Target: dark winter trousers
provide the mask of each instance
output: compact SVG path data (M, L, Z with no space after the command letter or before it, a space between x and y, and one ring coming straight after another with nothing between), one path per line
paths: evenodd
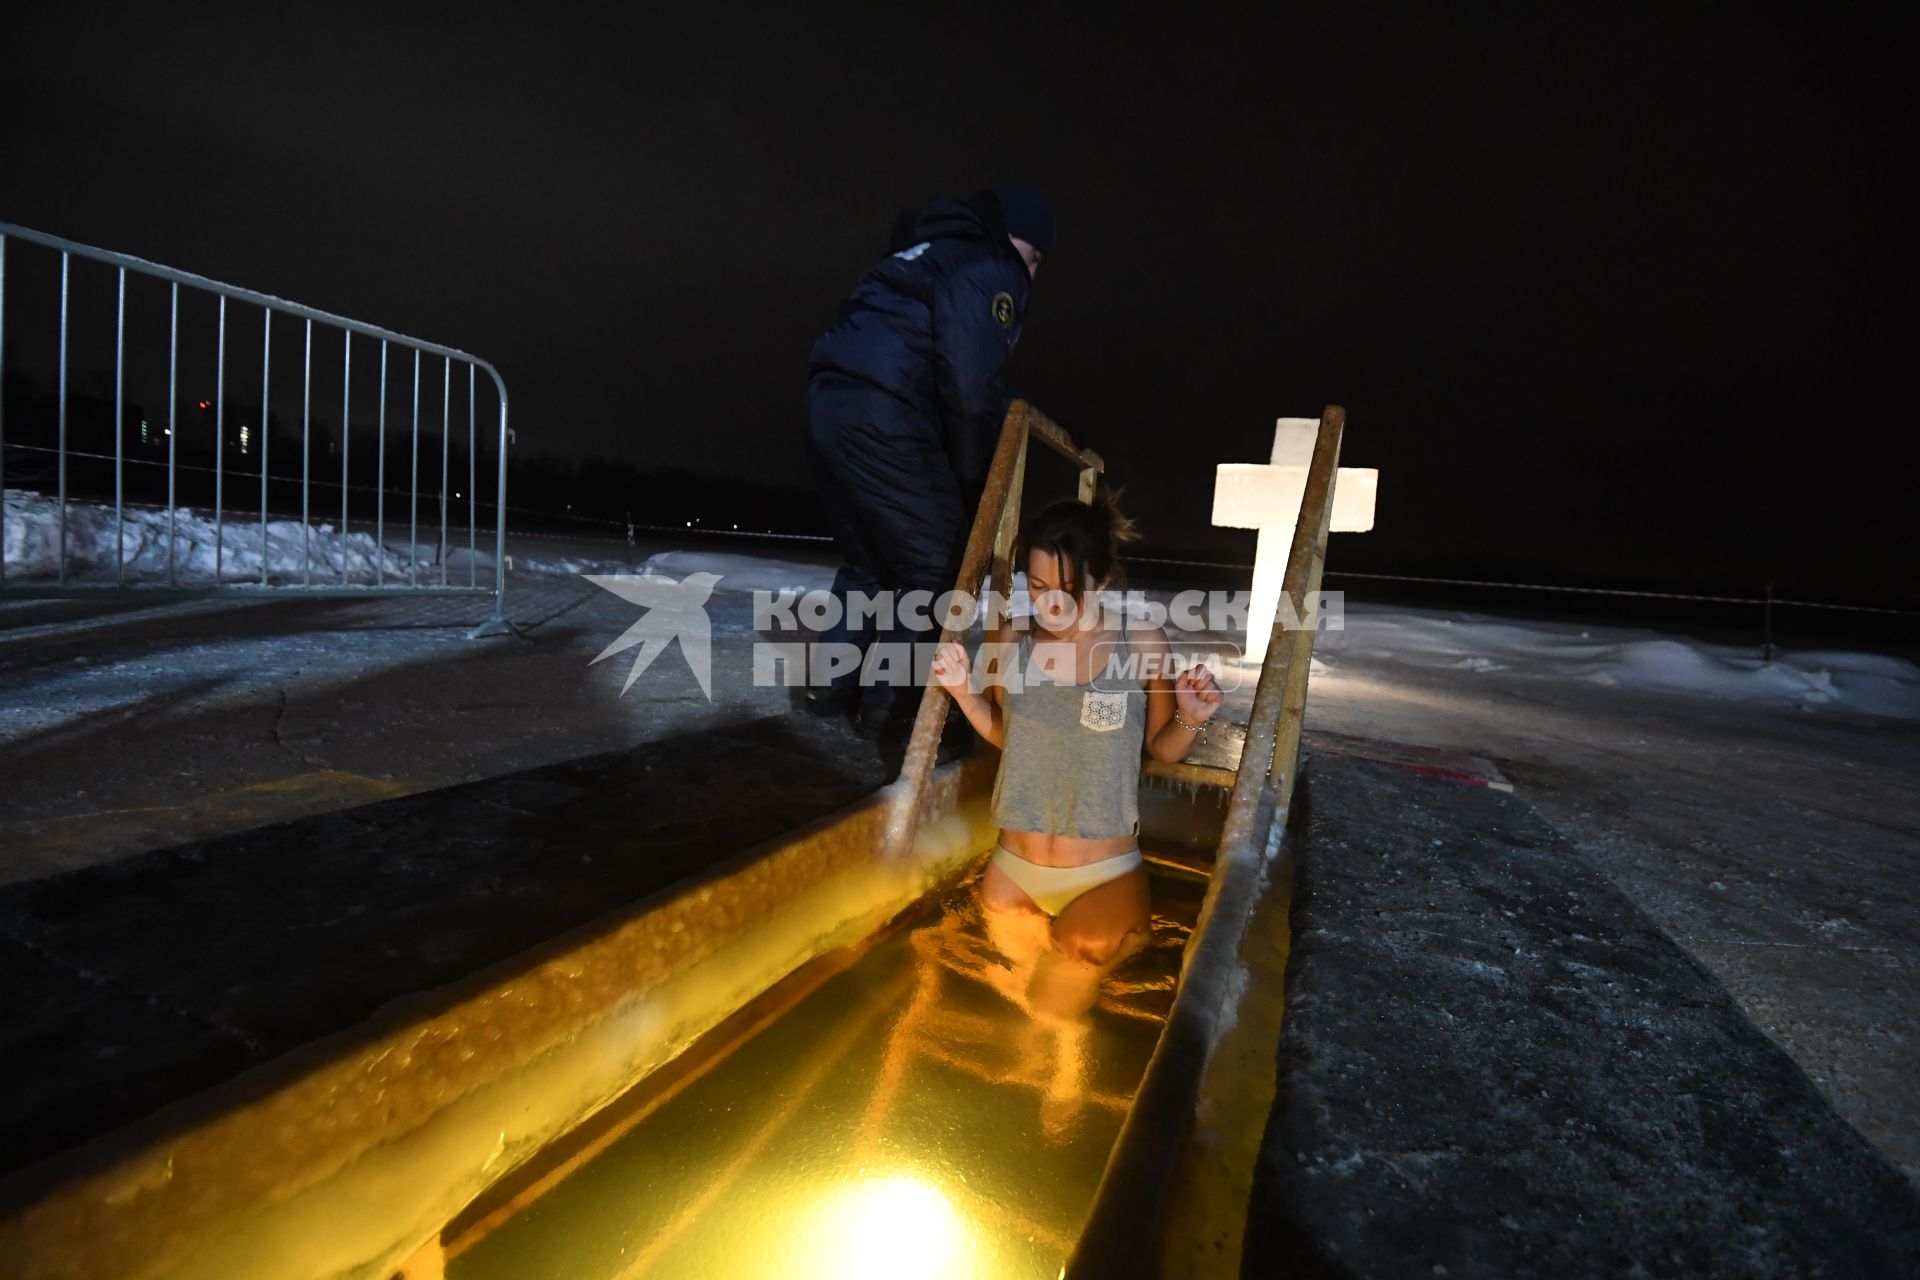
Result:
M896 397L838 376L820 373L811 381L807 401L810 454L823 507L843 559L832 588L841 605L841 618L820 640L854 644L864 655L876 639L899 644L932 644L939 632L910 629L900 615L899 596L909 591L926 590L934 603L955 584L971 519L936 424ZM894 626L878 635L869 616L855 620L846 606L849 593L895 592ZM833 677L835 691L845 693L861 681L858 669ZM863 696L890 699L895 691L870 683ZM938 621L931 601L922 612ZM928 659L917 654L916 672ZM904 671L896 678L903 684L909 677Z

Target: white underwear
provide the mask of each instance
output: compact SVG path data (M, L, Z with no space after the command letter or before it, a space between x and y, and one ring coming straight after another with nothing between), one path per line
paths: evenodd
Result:
M1055 867L1034 863L997 844L990 861L1026 893L1044 913L1056 917L1075 899L1092 889L1126 874L1143 865L1142 854L1138 848L1079 866Z

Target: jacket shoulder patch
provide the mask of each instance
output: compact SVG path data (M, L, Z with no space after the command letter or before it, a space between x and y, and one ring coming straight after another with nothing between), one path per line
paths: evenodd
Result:
M991 302L991 309L994 320L1004 329L1011 327L1016 317L1016 309L1012 295L1004 290L995 294Z

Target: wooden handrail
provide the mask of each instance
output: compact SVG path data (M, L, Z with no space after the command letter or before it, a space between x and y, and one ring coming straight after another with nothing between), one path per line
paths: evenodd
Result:
M1340 406L1323 411L1282 589L1294 610L1278 612L1258 684L1215 866L1186 952L1173 1007L1109 1159L1084 1229L1065 1269L1070 1280L1160 1276L1238 1277L1249 1196L1274 1087L1276 1049L1285 997L1276 976L1284 972L1291 893L1290 849L1281 842L1292 803L1315 627L1306 605L1320 588L1344 418ZM1304 625L1287 628L1289 615Z
M1024 400L1015 399L1006 414L963 557L954 590L975 595L990 567L1002 598L1011 593L1010 549L1018 523L1028 438L1037 439L1080 467L1079 500L1091 502L1104 462L1096 452L1080 449L1066 430ZM942 687L930 680L926 683L896 783L895 812L885 849L887 856L901 856L910 847L919 824L922 796L933 767L950 697ZM951 612L943 619L939 643L958 639L963 631Z

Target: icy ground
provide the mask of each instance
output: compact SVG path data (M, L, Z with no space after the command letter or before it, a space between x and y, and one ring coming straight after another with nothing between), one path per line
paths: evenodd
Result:
M487 605L456 600L223 602L133 600L0 602L0 883L31 878L201 836L612 749L704 727L790 712L788 690L752 687L750 588L823 587L832 574L825 550L766 552L513 535L508 609L533 641L463 639ZM1920 670L1902 660L1835 652L1778 652L1770 665L1753 652L1637 629L1557 624L1348 601L1345 630L1321 636L1309 704L1309 728L1467 750L1493 760L1540 811L1665 930L1699 959L1871 1140L1920 1178L1920 812ZM676 578L699 568L716 574L713 703L709 706L674 649L621 697L625 662L589 663L638 613L577 575L644 568ZM1252 688L1241 687L1227 707L1244 718Z

